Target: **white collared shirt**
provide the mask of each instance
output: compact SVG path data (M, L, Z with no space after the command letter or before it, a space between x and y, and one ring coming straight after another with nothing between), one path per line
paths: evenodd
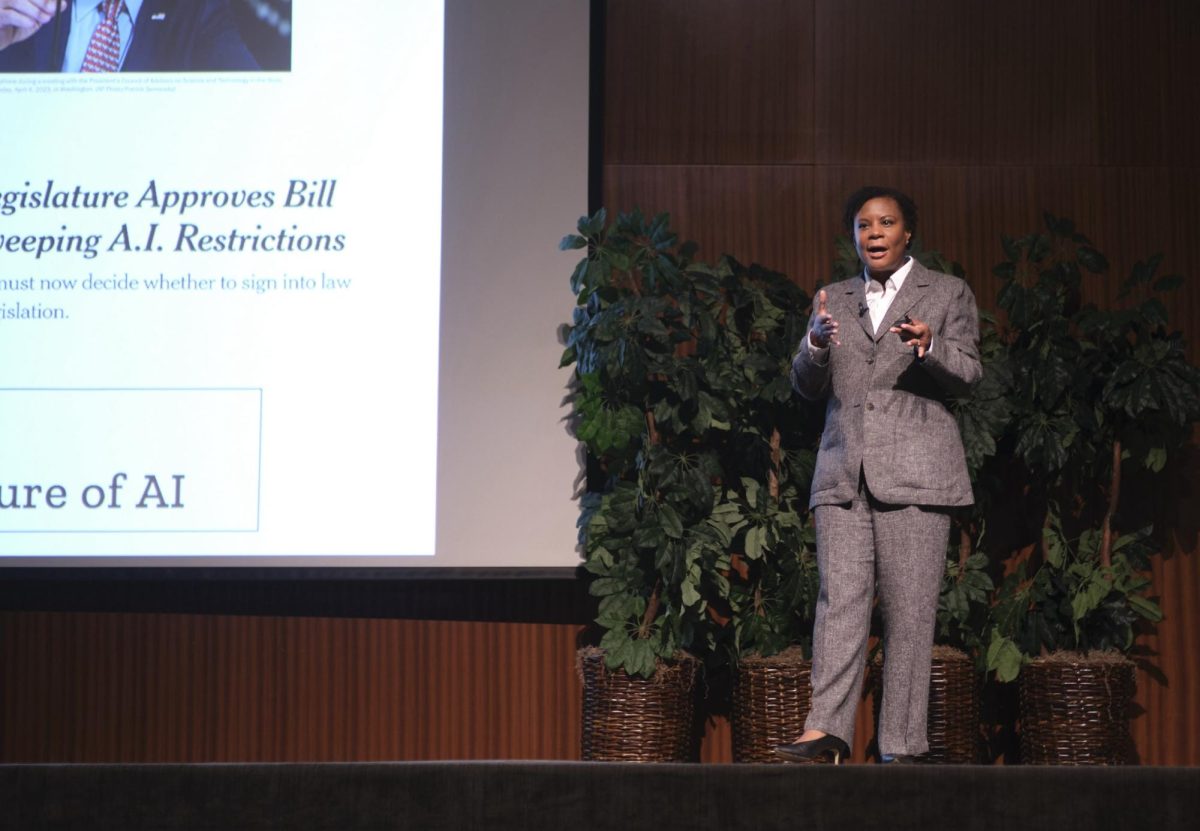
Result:
M96 28L103 20L103 0L73 0L70 7L70 28L62 68L62 72L79 72L84 60L90 40ZM123 64L134 34L134 23L144 0L125 0L122 9L118 15L118 28L121 40L120 64Z
M864 268L863 277L865 283L865 299L872 325L872 331L877 332L892 303L912 269L913 261L912 257L906 257L905 262L881 285L878 281L871 278Z
M865 269L862 275L865 285L865 299L873 331L878 331L880 323L884 318L912 268L914 260L910 255L903 265L899 268L881 285L870 277ZM828 347L818 347L813 344L806 332L804 342L810 356L819 364L825 364L828 360ZM932 339L926 354L932 352Z

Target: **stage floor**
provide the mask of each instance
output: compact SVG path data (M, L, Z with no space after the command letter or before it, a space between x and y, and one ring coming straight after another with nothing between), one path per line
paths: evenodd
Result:
M491 829L519 831L668 831L672 829L854 829L933 830L1098 829L1192 829L1200 816L1200 768L1113 767L1109 768L930 766L649 765L557 762L423 762L344 764L58 765L0 765L0 829L23 831L74 829L125 831L191 829L302 829L306 831L364 829Z

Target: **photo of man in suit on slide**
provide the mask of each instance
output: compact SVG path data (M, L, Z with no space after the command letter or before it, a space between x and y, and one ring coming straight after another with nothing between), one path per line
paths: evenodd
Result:
M228 0L0 0L0 72L188 72L251 71L291 67L263 67L248 45Z

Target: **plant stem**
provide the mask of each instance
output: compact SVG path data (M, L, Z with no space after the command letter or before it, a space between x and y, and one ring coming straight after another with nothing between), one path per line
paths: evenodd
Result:
M653 413L647 410L646 415L646 421L650 444L657 445L660 441L658 432L656 426L656 422Z
M662 583L661 577L656 583L648 602L647 607L638 630L639 639L646 639L649 635L651 625L656 617L660 602L660 596Z
M772 429L770 440L770 455L771 465L768 476L768 491L773 501L778 501L780 490L778 473L781 461L781 434L777 427Z
M1101 565L1107 569L1112 567L1112 522L1119 500L1122 450L1120 440L1116 439L1113 444L1112 470L1108 495L1108 500L1102 526L1102 536L1099 554Z
M1041 563L1037 565L1039 570L1046 565L1050 560L1048 553L1049 548L1046 537L1045 530L1051 526L1052 514L1052 508L1048 507L1047 508L1042 527L1043 532L1040 539L1039 548L1041 555Z

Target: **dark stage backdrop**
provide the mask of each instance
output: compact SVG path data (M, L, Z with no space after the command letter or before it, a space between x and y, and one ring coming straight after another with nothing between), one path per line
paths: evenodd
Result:
M1200 291L1197 287L1200 102L1190 71L1200 47L1200 5L1188 0L1015 0L1001 4L976 0L610 0L606 9L600 201L610 207L670 211L675 225L711 259L723 252L785 272L807 289L828 278L841 197L863 182L889 183L910 191L921 205L924 242L963 264L983 306L994 306L1000 234L1035 230L1044 209L1073 219L1111 259L1115 278L1089 286L1090 298L1108 303L1133 261L1162 250L1165 270L1191 277L1171 313L1200 361ZM580 698L572 656L587 604L564 616L528 608L506 620L478 619L451 598L439 620L360 618L11 611L0 613L0 761L257 761L472 758L576 758ZM1200 765L1200 562L1198 558L1195 484L1161 508L1170 543L1153 574L1167 618L1143 644L1157 670L1140 672L1134 737L1142 763ZM710 724L701 757L714 762L730 759L727 723ZM564 274L559 284L566 319L571 302ZM516 583L498 581L495 593L518 593Z
M614 1L609 3L603 165L604 203L611 209L668 210L679 232L699 243L704 259L726 253L782 271L809 290L829 279L842 198L861 183L890 184L911 193L920 207L923 242L962 264L982 306L994 309L999 284L990 271L1003 257L999 239L1040 229L1043 210L1070 218L1111 258L1111 277L1087 285L1088 299L1108 305L1134 262L1161 250L1164 272L1190 277L1169 314L1190 342L1191 360L1200 362L1200 223L1194 218L1200 191L1200 93L1187 74L1200 46L1200 4L1192 2L986 0L770 0ZM1171 530L1169 547L1153 575L1166 616L1156 637L1142 639L1158 672L1139 672L1138 702L1145 711L1133 724L1143 763L1200 764L1200 656L1200 561L1197 557L1197 501L1195 484L1162 507L1157 525Z

